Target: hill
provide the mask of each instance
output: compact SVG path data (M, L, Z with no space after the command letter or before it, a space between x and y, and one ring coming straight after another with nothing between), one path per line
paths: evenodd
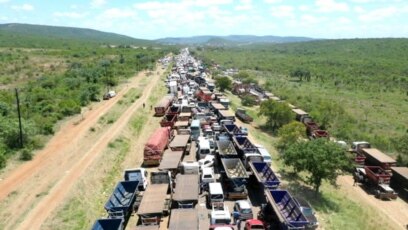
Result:
M287 37L275 36L266 36L244 35L234 35L222 36L202 35L204 36L180 37L170 37L154 40L157 42L163 44L174 44L207 45L212 45L215 40L217 45L221 40L224 45L240 45L244 44L265 43L283 43L302 42L311 41L316 39L305 37L295 37L291 36Z
M99 45L103 44L116 45L134 45L136 46L153 44L149 40L136 39L131 37L113 33L103 32L91 29L67 27L54 26L36 25L12 23L10 24L0 24L0 46L5 47L28 47L55 48L63 46L82 45L80 44Z

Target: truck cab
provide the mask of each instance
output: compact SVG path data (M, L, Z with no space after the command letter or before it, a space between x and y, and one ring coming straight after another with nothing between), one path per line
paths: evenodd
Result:
M124 172L124 180L127 181L139 181L139 185L138 187L139 191L143 191L147 188L148 182L147 177L148 179L148 173L146 169L142 168L135 168L133 169L125 169Z
M264 226L263 222L257 219L250 219L246 221L245 224L244 230L265 230L265 226Z
M242 220L248 220L253 218L253 214L252 210L251 205L248 200L236 200L234 206L234 211L235 211L239 212L241 221Z
M207 184L216 182L216 181L213 168L211 167L206 167L208 168L204 168L202 169L201 178L201 183L203 184Z
M352 142L351 148L350 151L358 153L360 153L363 148L371 148L371 147L370 143L363 141L355 141L357 142Z
M197 153L198 159L202 159L206 157L208 155L212 153L210 146L210 141L208 139L201 137L198 140L198 146Z

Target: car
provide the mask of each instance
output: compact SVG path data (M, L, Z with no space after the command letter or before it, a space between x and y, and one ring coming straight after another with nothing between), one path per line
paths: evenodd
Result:
M215 157L214 155L206 155L204 158L198 161L200 168L201 171L204 168L212 167L214 163Z
M213 224L215 225L211 225L209 228L209 230L235 230L235 226L230 224Z
M271 156L264 146L263 146L259 144L255 144L256 148L257 148L259 153L262 155L263 159L264 162L268 164L268 166L271 166L272 159Z
M240 215L240 219L243 220L253 219L253 214L250 202L247 200L237 200L236 202L235 200L234 211L238 211Z
M299 206L301 211L306 218L309 223L307 226L307 229L317 229L317 228L319 224L316 217L315 218L315 213L312 208L310 204L305 200L302 198L297 197L293 199Z
M265 226L264 226L263 222L257 219L250 219L246 221L245 225L244 230L265 230Z

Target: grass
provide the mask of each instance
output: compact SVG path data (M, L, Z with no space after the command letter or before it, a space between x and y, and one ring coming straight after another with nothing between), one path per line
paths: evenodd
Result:
M106 215L104 209L104 203L108 198L116 184L116 182L120 180L121 164L129 151L129 144L130 140L122 136L121 136L109 144L109 148L105 150L101 157L96 163L99 167L94 167L87 172L87 178L79 181L71 197L55 215L52 219L48 219L44 227L47 229L89 229L97 217Z
M246 108L249 112L253 112L254 120L252 125L248 126L249 132L255 139L258 143L263 145L270 153L273 159L272 164L273 169L277 171L283 178L282 187L286 187L293 193L301 196L308 200L316 211L321 226L325 229L392 229L396 228L378 211L368 207L364 207L350 199L347 195L340 191L337 187L327 183L323 183L321 187L321 192L317 197L312 188L302 183L303 179L296 176L287 168L280 159L279 153L276 149L278 138L261 130L259 127L263 125L264 119L256 114L256 107L248 107L242 106L240 100L237 96L227 93L228 97L231 102L231 108L241 107Z

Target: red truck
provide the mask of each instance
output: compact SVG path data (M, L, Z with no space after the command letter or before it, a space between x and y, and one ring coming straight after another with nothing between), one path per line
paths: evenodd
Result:
M391 178L392 174L378 166L365 166L364 168L360 167L357 167L354 174L354 180L365 185L369 188L373 190L376 198L383 199L396 199L398 195L394 191L389 185Z
M146 166L157 165L159 165L162 158L163 153L167 146L168 146L171 133L169 127L164 127L157 129L150 137L145 145L144 150L144 160L143 164Z
M165 115L165 114L167 110L171 105L174 98L173 96L169 95L167 95L162 98L159 103L158 102L154 108L155 112L154 116L161 116Z
M197 94L197 98L201 101L203 101L208 102L212 100L212 97L213 93L206 88L204 87L200 87L198 90Z
M172 128L177 120L177 116L179 115L175 114L166 114L162 119L160 122L161 127L170 127Z
M263 222L257 219L250 219L246 221L245 224L244 230L265 230L265 227Z

